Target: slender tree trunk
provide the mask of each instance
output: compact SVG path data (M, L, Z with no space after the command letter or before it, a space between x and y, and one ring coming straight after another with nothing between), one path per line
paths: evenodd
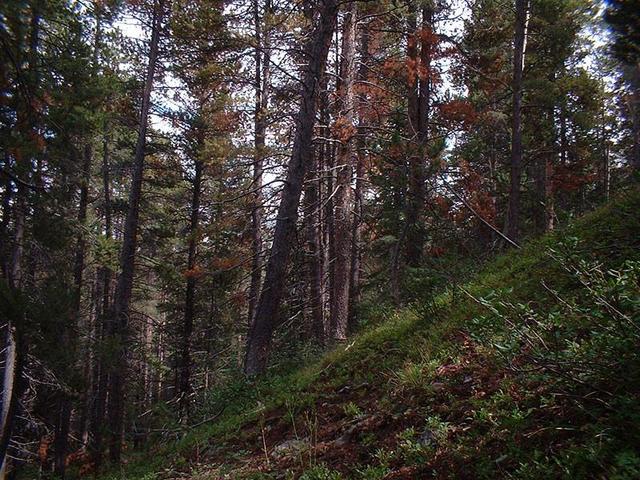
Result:
M184 317L182 336L181 367L178 396L180 400L182 412L188 419L189 409L189 397L192 391L191 380L191 340L195 315L195 304L196 274L194 270L196 266L200 207L201 185L204 165L201 160L196 160L192 194L190 224L189 229L188 260L188 272L186 282ZM204 138L200 144L204 145Z
M359 152L357 156L357 163L355 173L356 176L354 194L354 210L351 237L351 260L349 286L349 331L353 332L355 325L355 313L354 309L360 299L360 287L362 247L362 242L363 196L364 172L365 152Z
M422 249L420 217L421 211L420 189L423 182L423 174L421 144L421 84L419 74L420 58L418 46L419 32L417 31L416 14L413 10L409 15L408 22L409 35L407 49L407 55L409 66L408 116L410 128L410 136L415 140L415 144L410 146L412 153L409 158L407 185L407 193L405 203L405 243L399 247L404 250L406 261L409 265L419 266Z
M264 11L264 16L260 18L259 1L253 0L256 48L255 55L255 112L254 116L255 152L252 187L255 191L252 214L252 272L249 292L248 325L252 324L256 305L260 291L262 275L262 256L263 242L262 238L263 198L262 188L266 143L266 136L270 75L270 51L269 28L262 29L271 11L271 0L265 0Z
M0 480L4 480L7 475L9 459L7 455L13 431L14 423L19 407L19 399L24 388L22 376L22 371L28 348L21 331L22 318L5 318L3 350L4 364L2 372L3 389L1 398L0 415ZM7 273L8 286L13 294L19 295L23 281L23 263L28 194L26 186L18 181L16 188L15 205L12 209L14 217L14 241ZM37 59L40 36L40 11L33 5L30 18L28 67L34 77L34 89L38 88L39 78L37 67ZM35 130L36 124L30 105L24 105L24 110L17 112L17 125L26 140ZM16 163L16 171L26 171L25 180L31 177L31 162L29 161L22 167Z
M14 243L11 258L9 276L9 282L11 287L15 289L19 289L22 283L23 267L22 263L24 251L24 243L27 203L27 190L25 186L19 183L16 190L16 204L14 208Z
M79 204L77 219L80 230L76 241L74 265L74 300L70 314L70 323L62 334L62 344L73 352L69 358L74 358L77 345L73 335L79 322L85 258L85 235L83 230L86 223L88 202L88 194L91 171L92 153L91 145L88 143L84 146ZM58 396L58 410L54 432L54 475L61 478L65 478L65 461L68 448L68 437L72 406L72 400L68 393L61 391Z
M78 434L84 448L88 448L90 444L89 433L91 412L97 380L94 369L97 360L95 357L96 352L94 343L99 336L99 327L100 309L102 294L101 290L102 286L100 276L100 269L98 268L92 272L92 277L90 282L89 311L84 326L85 333L82 351L80 355L82 365L78 368L81 368L86 387L79 410L77 425Z
M341 109L338 119L339 142L337 160L336 192L334 210L335 238L335 264L334 291L331 326L331 339L336 342L346 341L348 331L351 267L353 216L353 194L352 189L353 169L357 162L355 158L354 140L357 130L355 124L355 96L354 85L357 71L356 62L357 1L352 1L346 5L343 28L340 76L341 81L338 93Z
M545 169L544 188L545 210L545 231L547 232L552 231L555 227L555 204L553 182L554 171L553 152L545 156Z
M112 272L108 266L102 266L98 275L102 293L101 306L97 315L94 348L93 378L96 379L93 385L89 424L89 449L95 468L99 468L102 462L104 425L105 421L106 399L109 380L107 361L101 348L109 329L109 320ZM104 219L105 237L111 240L112 234L110 169L110 144L109 125L105 122L103 138L102 181L103 185Z
M309 173L311 177L306 181L304 196L304 221L306 241L306 264L310 311L311 315L310 326L311 334L315 341L322 345L325 341L325 335L322 298L322 255L320 222L321 222L319 197L320 173L319 164L320 148L313 155Z
M632 123L632 135L633 139L631 165L634 170L637 177L640 178L640 63L632 67L630 75L631 91L629 102L630 103L629 107Z
M298 208L304 179L313 146L312 141L316 110L319 81L324 70L332 36L335 26L338 3L334 0L320 0L319 5L319 19L305 52L308 60L302 83L302 95L300 109L297 119L295 138L286 181L283 191L277 217L274 238L266 271L265 281L256 310L255 320L249 333L244 369L246 374L253 375L263 372L266 368L273 332L276 324L285 284L285 274L295 233Z
M2 391L0 411L0 480L5 480L8 466L8 459L7 454L11 439L15 415L18 407L19 391L19 386L22 370L21 358L19 350L20 342L16 337L18 333L11 323L8 318L3 329L3 353L2 378Z
M409 109L409 116L412 127L412 133L416 139L417 146L415 155L410 158L406 213L407 230L405 251L407 264L415 267L420 265L424 244L425 165L428 142L431 85L430 77L432 50L431 40L432 20L433 12L429 6L424 6L422 10L422 19L420 33L416 32L413 37L409 39L408 56L411 62L415 62L416 73L415 78L410 86ZM411 16L409 27L415 29L415 16ZM420 39L420 45L419 64L417 50L418 38Z
M0 436L0 480L5 480L9 461L7 455L22 388L22 370L23 360L26 355L26 346L22 340L20 329L21 319L7 318L4 325L5 332L2 352L4 357L2 405L0 409L1 413ZM19 295L23 281L23 266L24 244L27 204L27 191L24 185L18 182L16 196L16 203L13 209L14 215L14 241L9 268L8 283L11 290L15 295Z
M535 180L535 203L533 217L536 230L538 234L543 234L554 229L555 215L554 209L553 186L554 159L557 154L557 142L555 125L555 109L551 107L540 112L537 118L532 119L532 124L538 137L536 143L543 146L544 151L538 155L532 166L532 176ZM549 80L552 84L555 80L555 74L550 74Z
M529 0L515 0L516 11L515 26L512 93L513 99L510 180L510 192L504 231L505 236L517 243L519 239L520 213L520 189L522 170L522 139L521 116L523 91L522 86L528 19Z
M133 171L129 197L129 206L124 227L123 242L120 259L120 267L121 271L116 287L113 312L112 337L117 347L116 356L111 372L109 396L110 457L115 464L120 461L124 428L125 400L124 381L126 377L127 360L126 360L128 341L127 336L128 322L135 267L135 256L143 175L147 128L151 94L158 56L158 49L164 11L164 0L156 0L154 6L148 66L146 74L133 167Z
M358 123L358 137L356 143L357 150L356 154L357 162L355 174L356 176L354 194L354 215L352 231L351 271L350 282L350 295L349 330L353 331L356 325L355 308L360 299L360 285L362 228L364 215L363 206L363 197L366 149L365 135L367 126L364 113L362 111L366 102L366 94L362 94L357 97L359 114ZM368 71L370 36L368 25L361 28L360 49L360 67L358 73L358 80L364 82L368 77Z
M415 185L412 185L412 176L413 166L418 164L420 160L414 152L415 148L412 144L410 147L412 151L409 160L407 189L404 198L404 206L405 220L402 225L397 240L390 250L390 291L393 302L398 306L401 300L401 283L402 253L405 249L405 241L408 236L408 230L417 224L417 213L415 199L411 201L410 197L415 197ZM419 56L418 47L417 22L415 7L411 2L407 20L407 48L406 52L407 58L408 83L407 88L407 105L408 133L411 138L418 138L419 124L419 95L418 88L419 84L418 69ZM416 251L412 251L413 245L406 252L406 258L416 258Z
M336 187L336 180L335 169L336 163L335 146L331 143L325 143L326 196L324 212L325 218L325 254L326 290L325 294L326 300L326 308L325 331L330 338L330 327L333 316L333 309L335 305L334 299L335 295L335 260L336 256L335 241L335 208L334 210ZM330 129L327 129L327 133L330 137ZM330 122L328 115L327 122Z
M2 202L2 220L0 223L0 238L5 239L9 239L9 223L12 212L13 185L9 175L4 175L4 180ZM9 242L3 240L3 244L0 247L0 266L3 279L9 277ZM9 154L5 152L4 159L2 168L8 172L11 168L11 158Z
M610 196L610 170L609 147L609 141L607 137L606 126L606 115L605 104L603 101L601 120L601 152L602 156L601 179L601 184L603 200L608 201Z
M332 284L331 263L331 233L333 214L331 194L333 186L333 178L331 168L331 146L324 140L320 140L318 148L318 173L319 177L318 186L317 235L320 252L318 256L320 275L320 281L323 341L326 345L326 337L329 329L330 315L330 291ZM319 105L321 126L319 130L321 137L325 139L330 137L330 130L329 126L330 120L328 92L328 75L324 73L320 83Z

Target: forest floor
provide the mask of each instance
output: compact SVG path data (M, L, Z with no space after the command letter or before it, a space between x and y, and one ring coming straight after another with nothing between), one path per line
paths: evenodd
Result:
M415 305L389 314L381 322L325 356L321 361L288 375L264 379L252 385L230 387L211 400L210 412L217 418L186 433L180 440L155 443L142 452L131 453L123 469L102 478L107 479L324 479L515 478L599 478L622 479L640 478L640 215L640 194L631 192L575 222L572 226L531 242L522 249L498 257L468 284L444 292L427 305Z

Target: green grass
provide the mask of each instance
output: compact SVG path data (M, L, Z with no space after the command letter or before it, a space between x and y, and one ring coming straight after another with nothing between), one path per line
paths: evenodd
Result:
M387 432L374 429L355 442L359 457L348 456L333 466L317 459L286 466L288 474L275 463L259 474L233 472L229 478L378 478L391 471L407 467L418 478L454 478L463 471L475 478L640 478L640 412L635 389L640 379L636 340L626 341L616 334L604 308L595 304L575 276L549 254L551 249L564 257L584 260L599 267L607 279L628 260L640 260L640 194L631 191L565 229L528 243L523 249L507 253L494 260L467 285L440 294L426 309L419 305L386 314L386 318L316 362L293 373L269 376L254 382L239 380L211 395L206 411L225 410L214 422L192 430L177 442L151 444L146 451L131 453L124 469L101 477L105 479L151 480L165 468L189 469L194 451L209 451L207 459L223 459L232 473L241 459L249 457L253 439L273 411L287 411L293 424L281 440L286 440L301 419L346 386L363 389L359 397L346 398L340 409L345 418L338 421L351 422L365 414L385 415L393 419ZM591 364L614 353L625 357L626 378L608 378ZM640 300L634 297L633 285L626 284L622 301L633 321L639 322ZM579 378L570 380L552 371L555 365L570 365L569 372ZM438 439L426 447L418 439L422 431ZM535 328L541 328L541 340L537 341ZM573 309L559 305L560 301L573 305ZM237 447L247 440L247 451ZM531 361L548 362L542 368Z

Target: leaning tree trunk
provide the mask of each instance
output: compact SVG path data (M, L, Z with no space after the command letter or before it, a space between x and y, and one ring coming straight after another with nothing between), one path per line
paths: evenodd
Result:
M268 28L263 31L264 18L271 12L271 0L265 0L265 17L260 17L258 0L253 0L256 50L255 55L255 76L254 85L255 91L254 140L255 155L254 159L252 188L255 192L253 201L252 220L252 268L249 292L248 319L248 325L251 326L255 312L255 308L260 291L262 272L262 254L263 242L261 233L263 213L263 194L262 190L266 140L267 115L269 94L270 70L270 45Z
M353 201L352 186L353 168L357 161L354 157L353 141L357 130L355 126L355 104L354 85L356 74L357 1L353 1L348 4L344 19L342 42L342 56L340 70L340 78L339 99L341 110L336 123L336 128L340 143L338 150L336 170L336 189L334 209L335 263L332 316L330 325L331 341L341 342L346 340L348 331L351 266L352 232L353 224Z
M259 300L254 321L249 334L244 368L245 374L254 375L263 372L266 367L274 328L275 328L285 284L285 274L295 233L298 209L304 177L308 167L308 159L312 154L312 141L319 82L324 70L337 15L337 0L320 0L319 5L320 12L319 19L305 51L308 61L302 81L301 103L296 125L296 130L292 154L288 166L287 178L283 190L277 217L273 242L266 270L265 281Z
M522 172L522 154L523 156L521 117L523 89L522 84L528 20L528 6L529 0L515 0L516 10L514 46L513 74L512 85L513 107L511 151L510 186L510 190L504 232L505 236L517 243L519 238L520 210L520 187Z
M154 5L152 28L149 57L142 102L129 198L129 207L125 222L120 261L121 272L117 282L112 316L111 333L116 346L114 365L110 372L109 405L110 449L110 457L113 462L120 462L122 442L124 431L124 412L125 406L124 383L127 365L126 357L128 340L127 335L128 321L133 284L140 204L143 177L147 127L151 94L158 56L158 49L164 9L164 0L157 0Z

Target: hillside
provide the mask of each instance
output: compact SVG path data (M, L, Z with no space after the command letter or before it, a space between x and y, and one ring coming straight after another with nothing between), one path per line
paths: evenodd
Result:
M5 0L0 7L0 480L100 480L467 478L640 478L638 382L640 331L638 313L640 166L640 0L314 1L286 0L137 0L133 1Z
M419 305L396 312L316 364L284 377L270 377L255 385L236 385L218 395L209 408L216 418L190 431L180 441L154 444L146 452L133 454L122 472L105 478L149 479L286 478L320 479L505 478L638 478L640 474L640 405L637 401L640 385L640 194L627 193L605 207L581 219L569 228L538 240L497 259L467 285L440 295L429 307Z

